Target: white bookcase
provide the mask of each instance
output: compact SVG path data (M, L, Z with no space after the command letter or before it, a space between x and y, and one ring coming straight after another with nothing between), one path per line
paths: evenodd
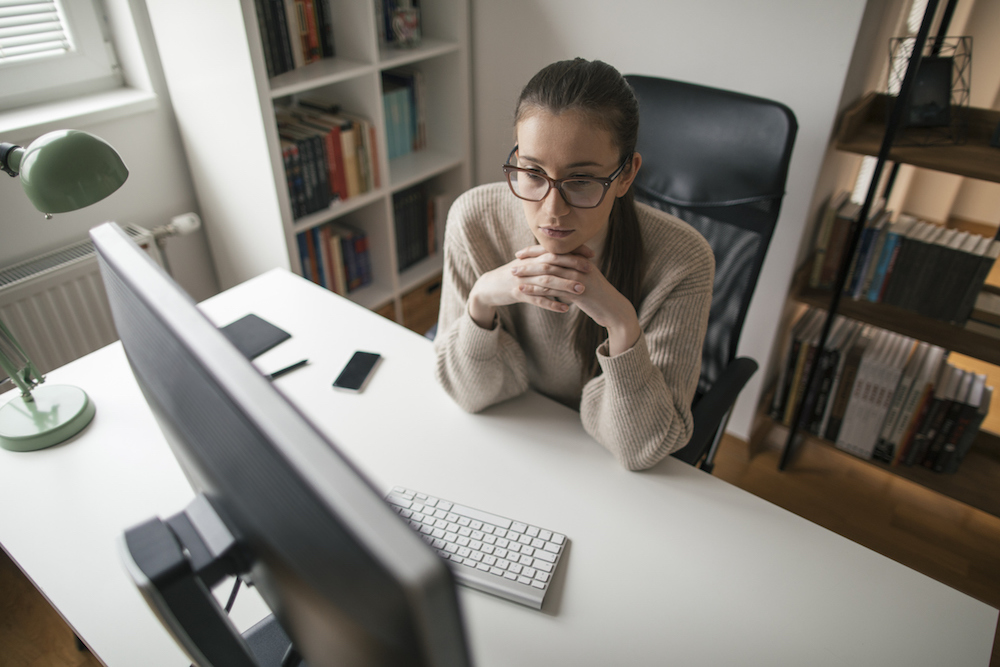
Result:
M269 79L254 0L148 0L149 12L178 123L188 157L220 283L224 289L278 266L301 272L296 234L335 220L363 229L368 235L374 282L347 296L367 308L382 309L392 303L397 321L401 321L402 296L440 272L443 229L437 226L438 252L404 271L398 272L392 195L417 183L427 183L432 193L456 196L471 186L471 127L468 0L420 0L422 42L414 48L399 49L379 46L374 0L330 0L336 56ZM305 92L337 100L345 111L365 116L375 125L381 186L368 193L332 203L328 208L294 220L288 193L274 108ZM389 162L382 99L382 73L402 66L419 69L424 79L428 147Z

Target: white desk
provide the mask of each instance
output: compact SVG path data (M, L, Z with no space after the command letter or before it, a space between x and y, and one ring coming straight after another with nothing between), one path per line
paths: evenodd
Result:
M628 473L583 431L577 414L538 395L528 394L475 416L462 413L435 384L430 342L284 271L273 271L210 300L203 307L219 325L252 311L291 332L292 338L257 360L265 370L308 356L310 365L275 381L382 489L403 485L564 532L572 541L542 612L463 588L460 592L476 663L480 665L897 665L988 665L998 616L997 610L671 458L645 473ZM165 517L182 509L192 495L138 391L118 343L52 372L49 382L84 386L98 406L94 423L77 439L47 450L25 454L0 451L0 543L101 660L111 666L188 665L132 585L118 559L116 540L123 530L154 515ZM334 392L329 384L355 348L381 352L385 358L363 395ZM261 602L244 588L233 614L243 627L265 612Z

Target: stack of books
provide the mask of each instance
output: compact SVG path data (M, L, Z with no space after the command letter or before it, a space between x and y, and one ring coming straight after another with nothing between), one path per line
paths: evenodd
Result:
M345 224L329 223L297 234L297 241L303 276L324 287L344 296L372 282L372 270L368 246L368 239L365 231Z
M423 149L427 145L423 78L420 70L406 70L400 69L382 74L383 90L383 103L386 125L388 157L392 159Z
M826 314L822 309L807 309L791 329L783 354L783 363L771 405L770 416L789 426L800 401L806 401L799 427L861 458L878 460L895 465L919 465L938 472L955 472L971 447L988 412L993 391L985 375L959 369L948 361L948 352L939 347L837 315L822 352L817 345ZM815 356L819 355L818 377L810 392L806 386L807 375Z
M1000 240L929 223L903 213L892 222L892 214L881 201L873 209L861 231L856 253L851 259L843 294L850 298L900 307L934 319L963 324L969 319L984 282L1000 252ZM848 198L846 192L831 199L824 210L817 235L813 264L809 282L812 288L831 289L843 260L850 229L857 224L861 206Z
M293 216L297 218L328 208L333 200L342 200L368 192L381 186L374 124L362 116L341 111L338 105L315 99L301 98L297 104L285 107L274 107Z
M445 220L452 198L445 194L429 196L425 185L421 184L401 191L393 195L393 201L398 267L401 271L432 255L437 253L436 230L444 228Z
M332 15L328 0L254 0L268 76L273 77L317 61L323 58L332 58L335 54Z

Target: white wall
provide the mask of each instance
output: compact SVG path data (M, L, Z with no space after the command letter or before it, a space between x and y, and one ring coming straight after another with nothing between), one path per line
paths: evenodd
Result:
M0 226L0 267L84 239L91 227L109 220L150 228L168 223L172 217L189 211L200 212L163 78L142 0L106 0L128 83L157 93L159 100L156 109L96 122L68 121L63 127L88 131L106 140L119 152L130 172L128 179L119 191L93 206L46 220L28 201L16 179L0 174L0 200L4 204ZM168 261L178 281L197 301L212 296L218 288L205 234L199 232L191 236L169 239L167 247ZM0 140L26 146L37 136L29 133L24 136L4 135Z
M782 212L743 332L740 353L757 359L762 367L742 393L728 428L742 439L749 436L804 230L810 229L811 201L827 148L866 3L862 0L697 0L504 0L472 0L473 98L477 179L479 183L500 180L500 167L511 147L513 108L520 89L537 70L551 62L576 56L607 61L622 72L659 76L724 88L781 101L797 115L799 126Z

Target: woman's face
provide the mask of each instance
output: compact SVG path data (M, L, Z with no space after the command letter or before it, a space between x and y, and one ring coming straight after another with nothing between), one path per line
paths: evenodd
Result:
M515 162L518 167L536 170L554 179L578 176L606 178L615 172L621 164L619 149L614 143L610 132L592 121L585 113L570 110L559 114L540 109L530 111L516 126L518 149ZM569 254L584 244L596 251L602 248L606 236L610 213L616 198L626 193L641 162L636 153L631 164L612 183L600 205L596 208L584 209L569 206L556 188L551 188L544 200L538 202L522 201L530 228L538 243L551 253Z

